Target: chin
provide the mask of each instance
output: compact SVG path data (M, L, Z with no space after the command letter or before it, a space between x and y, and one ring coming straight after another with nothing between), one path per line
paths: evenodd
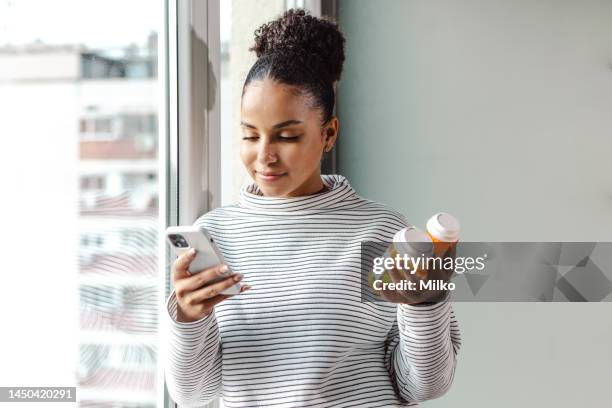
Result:
M284 197L290 198L291 197L295 197L296 186L288 186L289 182L283 186L279 185L275 186L269 185L259 185L260 190L267 196Z
M269 186L262 183L257 185L259 188L265 196L287 196L290 192L291 190L286 189L279 186Z

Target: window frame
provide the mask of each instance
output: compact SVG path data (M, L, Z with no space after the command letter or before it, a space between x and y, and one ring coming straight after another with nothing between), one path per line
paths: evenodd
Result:
M159 208L159 219L163 228L159 235L158 259L163 260L159 265L159 313L165 313L165 302L171 290L170 275L170 265L174 258L167 247L163 231L169 225L190 225L202 214L220 205L220 85L212 86L215 79L220 83L220 31L219 0L161 0L163 11L159 40L158 65L158 78L160 86L159 114L159 175L158 184L160 193ZM163 372L164 350L160 350L158 357L158 384L164 384L158 388L158 406L173 408L178 407L168 393ZM207 405L212 408L219 406L217 401ZM162 334L163 319L159 319Z

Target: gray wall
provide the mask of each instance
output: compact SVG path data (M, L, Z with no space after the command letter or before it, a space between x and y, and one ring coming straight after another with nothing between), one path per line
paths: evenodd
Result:
M404 213L411 222L421 226L435 211L448 211L458 216L463 224L464 241L612 241L612 1L489 1L485 0L395 1L340 0L339 19L347 38L347 59L337 102L342 128L338 145L339 168L361 195L388 204ZM612 304L454 303L464 342L453 389L441 399L422 404L428 407L499 407L534 406L543 407L604 406L612 396Z

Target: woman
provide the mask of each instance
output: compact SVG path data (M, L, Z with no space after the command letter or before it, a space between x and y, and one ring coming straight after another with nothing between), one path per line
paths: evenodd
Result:
M340 78L344 56L344 38L334 22L315 18L300 10L290 10L278 19L257 29L254 48L258 58L244 82L241 110L242 139L240 156L254 183L242 190L239 204L222 207L201 216L194 224L206 228L213 236L235 275L217 284L205 285L224 269L221 265L191 276L186 270L194 254L181 256L173 263L172 273L175 289L168 300L165 374L170 395L181 406L200 406L221 396L226 407L267 406L300 407L391 407L408 406L443 395L452 383L460 341L458 327L450 304L446 301L431 303L401 302L363 302L361 298L360 243L364 241L390 242L394 233L409 224L402 215L385 206L359 197L343 175L320 175L322 152L331 150L338 136L339 122L333 114L335 84ZM238 295L228 296L218 294L241 279L248 283Z

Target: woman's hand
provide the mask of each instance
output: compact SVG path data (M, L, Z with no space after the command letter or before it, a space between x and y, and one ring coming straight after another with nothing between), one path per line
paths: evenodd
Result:
M196 253L196 249L192 249L179 256L172 265L172 280L174 285L177 301L177 322L191 322L199 320L211 313L215 305L228 298L235 295L224 295L219 293L242 280L242 274L238 273L233 273L219 282L211 283L211 281L227 272L227 266L220 264L197 273L191 274L188 270L189 265L195 257ZM250 289L250 285L242 285L240 293Z
M389 275L393 282L398 283L402 281L414 282L413 286L414 290L397 290L385 289L380 291L383 298L393 303L416 304L430 302L435 302L441 300L445 297L447 290L441 289L444 283L449 283L454 273L454 269L446 269L437 267L438 262L434 262L434 268L427 270L420 270L413 274L405 270L399 270L395 268L389 270ZM452 266L456 256L456 245L450 245L446 252L441 256L442 260L441 265L444 266L448 258L452 258ZM429 281L437 281L433 289L421 289L421 282L425 283Z

